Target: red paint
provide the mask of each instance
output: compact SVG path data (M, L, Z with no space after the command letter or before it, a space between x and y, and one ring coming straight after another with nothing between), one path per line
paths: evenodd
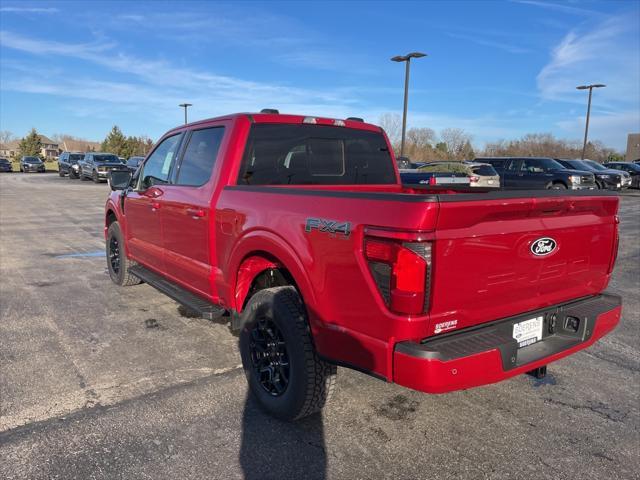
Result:
M520 373L523 369L501 372L497 352L488 352L456 361L457 376L451 379L450 366L393 354L396 342L432 337L435 324L455 320L459 329L601 292L608 285L617 233L618 198L598 196L505 199L457 202L406 202L392 195L379 199L333 196L334 192L387 193L422 196L426 190L404 189L400 184L390 185L324 186L284 185L261 191L224 188L235 185L249 130L253 123L303 123L303 115L237 114L182 126L164 135L213 126L225 126L225 133L210 180L201 187L163 185L155 192L129 192L122 212L119 191L110 195L106 210L115 214L124 232L128 256L224 308L241 311L253 279L263 270L276 267L286 269L294 280L307 309L316 348L321 355L369 371L412 388L435 392L489 383ZM420 311L420 302L411 300L396 310L418 312L410 315L395 313L380 294L365 257L365 236L396 242L431 242L430 287L426 311ZM352 223L350 235L330 235L317 229L305 231L306 219L311 217ZM556 251L547 257L533 257L528 250L533 240L550 235L559 243ZM424 275L425 265L408 255L402 269L415 275ZM379 132L379 126L346 120L344 127ZM400 290L417 291L419 282L401 276ZM569 354L571 350L536 363L543 364ZM592 341L607 333L600 323ZM300 191L327 192L327 195L300 195ZM440 191L439 196L456 195L455 190ZM318 119L318 124L333 124L332 119Z

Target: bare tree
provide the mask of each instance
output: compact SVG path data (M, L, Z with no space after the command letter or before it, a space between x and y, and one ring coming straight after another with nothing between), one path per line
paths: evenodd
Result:
M447 151L449 155L449 159L456 160L465 160L465 154L468 154L471 146L471 142L472 138L470 134L466 133L464 130L457 128L448 128L441 131L440 137L447 147Z
M6 130L2 130L1 132L0 130L0 143L3 144L7 144L12 141L16 139L15 135L10 131Z
M390 113L386 113L381 115L378 121L378 123L385 131L391 143L395 148L399 145L401 138L401 134L402 122L400 114Z
M487 144L483 153L486 156L536 156L558 158L580 158L582 147L582 142L575 140L574 141L555 138L551 133L538 133L536 134L526 134L521 138L508 141L502 140ZM602 142L596 141L587 142L586 157L598 161L603 162L615 155L619 155L613 149L605 147Z

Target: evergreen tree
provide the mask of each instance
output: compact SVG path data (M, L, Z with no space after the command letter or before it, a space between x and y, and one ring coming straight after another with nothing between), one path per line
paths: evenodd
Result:
M19 156L36 156L43 159L41 153L42 147L42 143L38 134L34 128L32 128L29 134L20 141L18 151L19 149Z
M103 152L112 153L119 156L126 156L127 152L127 140L118 126L114 125L112 129L102 143L101 148Z

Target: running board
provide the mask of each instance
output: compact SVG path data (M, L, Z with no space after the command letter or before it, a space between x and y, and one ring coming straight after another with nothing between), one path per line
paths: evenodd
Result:
M130 273L156 289L205 319L212 320L220 317L225 313L225 309L206 300L177 285L152 271L140 265L134 265L129 270Z

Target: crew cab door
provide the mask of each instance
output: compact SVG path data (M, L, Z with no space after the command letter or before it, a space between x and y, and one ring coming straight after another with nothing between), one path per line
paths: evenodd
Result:
M521 159L512 159L507 162L503 171L501 171L501 174L503 182L503 187L509 189L519 189L523 188L522 183L524 172L521 171L522 161Z
M183 152L173 171L171 184L164 187L163 206L160 215L162 227L165 256L166 275L188 288L207 296L212 297L212 264L211 259L212 231L211 227L213 220L211 206L213 187L212 173L224 133L224 126L209 126L188 133L185 138Z
M183 134L179 133L168 137L161 141L146 161L140 170L134 190L127 193L125 204L127 246L133 259L156 271L165 272L165 267L160 215L163 205L164 190L168 184L172 167L180 145Z
M91 176L92 172L93 162L93 156L90 154L84 156L84 158L82 163L80 167L81 171L81 176Z
M549 172L544 164L540 159L530 158L522 159L522 165L521 170L524 174L522 178L522 188L529 189L538 189L545 188L553 179L553 174Z

